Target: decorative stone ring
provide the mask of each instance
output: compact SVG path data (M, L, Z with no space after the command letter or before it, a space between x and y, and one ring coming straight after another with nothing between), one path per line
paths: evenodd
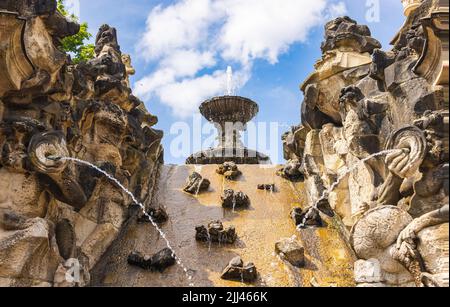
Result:
M401 177L405 178L413 176L419 168L425 159L426 153L427 142L423 131L415 126L408 126L403 128L402 128L395 131L391 134L387 142L386 147L387 150L393 150L398 149L402 151L408 155L408 160L401 169L396 171L401 174Z
M60 173L67 167L68 161L61 158L68 157L69 153L63 133L58 131L53 131L51 132L40 133L33 136L30 142L28 149L29 157L34 167L41 173L50 174Z

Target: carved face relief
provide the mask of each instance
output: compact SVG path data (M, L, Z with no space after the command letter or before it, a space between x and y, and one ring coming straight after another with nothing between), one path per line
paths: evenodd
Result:
M0 168L0 188L2 192L0 196L0 219L5 211L11 211L17 214L28 218L39 217L43 217L46 207L46 201L43 194L44 188L38 179L36 175L28 174L13 173L4 168Z

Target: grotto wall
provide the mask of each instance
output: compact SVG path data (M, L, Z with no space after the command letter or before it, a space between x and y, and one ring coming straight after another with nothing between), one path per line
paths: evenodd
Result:
M281 171L284 176L304 176L309 203L314 211L319 200L326 200L341 219L346 228L345 234L359 259L355 264L355 281L362 286L448 286L448 250L449 246L448 229L449 164L448 79L448 0L425 0L411 13L393 41L391 50L383 51L379 42L372 38L369 28L347 17L338 18L326 24L321 59L315 64L315 70L301 86L305 97L301 109L301 125L294 127L283 136L284 154L289 163Z
M149 113L142 102L131 93L128 76L134 73L129 56L122 54L115 29L107 25L101 27L96 37L94 59L75 65L67 54L60 50L61 39L76 34L80 26L64 17L56 10L56 0L33 1L19 0L0 0L0 286L82 286L89 283L89 273L118 234L124 224L136 211L129 198L118 188L88 168L60 158L70 156L88 161L113 175L145 205L149 206L158 167L162 162L161 132L152 128L157 122L157 118ZM79 281L68 282L64 275L78 261L82 273Z

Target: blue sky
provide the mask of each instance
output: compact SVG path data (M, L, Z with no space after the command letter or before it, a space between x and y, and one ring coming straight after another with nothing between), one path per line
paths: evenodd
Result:
M145 103L150 112L160 117L157 128L165 131L164 143L166 163L183 164L186 157L172 155L169 148L176 135L170 135L170 129L174 123L182 121L191 125L193 116L202 100L214 95L225 94L226 89L224 73L229 64L235 72L236 94L250 98L259 103L260 112L255 120L259 122L278 122L280 126L276 140L290 126L300 123L300 104L303 98L298 86L313 70L314 62L321 57L320 46L323 36L323 23L333 16L345 14L370 27L373 35L382 43L384 49L390 49L389 42L404 21L400 0L203 0L182 0L178 1L160 0L80 0L80 19L89 23L90 31L95 34L100 25L106 23L117 28L122 52L131 54L136 73L131 79L135 92ZM271 152L273 162L282 162L281 140ZM371 13L370 9L379 6L379 21L367 20L366 15ZM191 142L191 151L196 151Z

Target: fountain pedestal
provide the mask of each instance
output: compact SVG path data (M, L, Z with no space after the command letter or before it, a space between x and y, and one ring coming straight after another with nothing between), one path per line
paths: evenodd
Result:
M234 162L237 164L266 164L270 162L269 157L254 150L247 149L240 140L240 133L246 129L246 124L258 113L259 109L257 103L247 98L236 96L222 96L215 97L202 103L200 107L200 112L206 119L214 124L218 131L218 136L219 146L193 154L186 160L186 164L222 164L226 162Z

